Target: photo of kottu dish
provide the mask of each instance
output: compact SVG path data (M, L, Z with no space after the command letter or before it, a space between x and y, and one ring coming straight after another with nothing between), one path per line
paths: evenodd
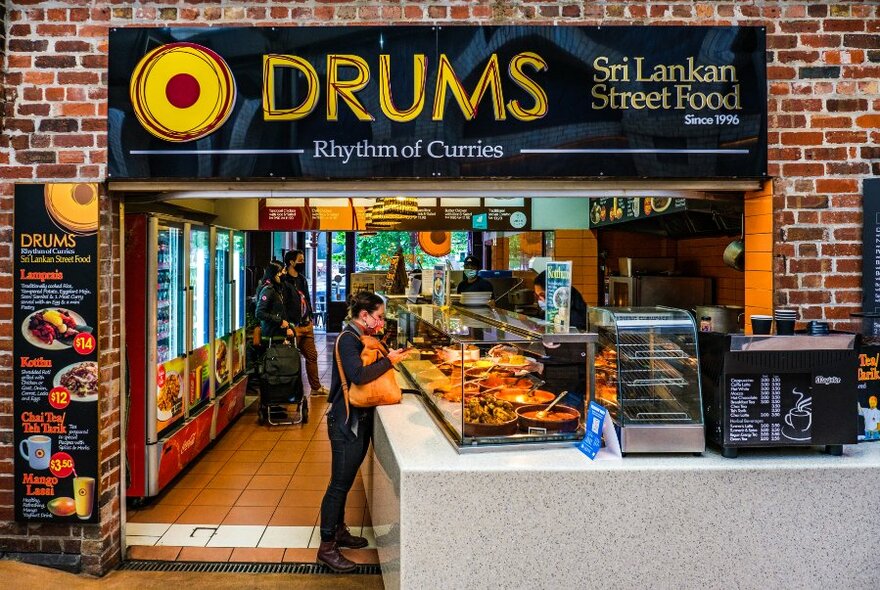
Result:
M98 364L92 360L68 365L56 374L53 380L53 387L64 387L70 392L72 401L83 402L95 401L98 397Z

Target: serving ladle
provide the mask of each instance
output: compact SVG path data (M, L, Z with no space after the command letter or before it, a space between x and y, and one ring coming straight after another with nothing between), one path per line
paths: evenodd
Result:
M568 393L567 390L559 394L559 396L555 399L543 410L537 412L536 415L537 418L541 419L545 418L547 414L550 410L554 406Z

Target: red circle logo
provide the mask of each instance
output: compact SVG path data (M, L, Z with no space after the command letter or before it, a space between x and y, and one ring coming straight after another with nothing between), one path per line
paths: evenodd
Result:
M143 57L132 74L129 91L134 114L143 127L154 136L169 142L188 142L207 136L223 125L230 115L235 103L236 95L235 82L228 64L215 52L203 46L187 42L178 42L160 46Z

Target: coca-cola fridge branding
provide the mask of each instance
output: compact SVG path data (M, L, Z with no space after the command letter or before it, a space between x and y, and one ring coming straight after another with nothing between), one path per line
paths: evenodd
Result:
M245 386L241 348L244 344L244 291L236 287L244 267L244 235L227 229L191 224L185 220L147 214L126 215L125 266L126 292L126 356L129 368L128 408L126 446L129 497L153 497L201 452L222 429L243 410ZM223 416L218 428L218 412Z

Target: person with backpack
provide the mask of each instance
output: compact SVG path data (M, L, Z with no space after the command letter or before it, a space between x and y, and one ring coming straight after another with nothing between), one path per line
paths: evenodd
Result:
M260 321L261 339L261 345L264 355L271 346L293 345L295 341L295 333L292 324L288 321L285 303L285 290L281 281L284 270L283 265L278 261L273 260L268 263L257 293L255 317ZM303 407L303 401L299 391L285 392L283 401L299 400L300 408L299 415L293 417L293 422L298 423L306 419L307 409ZM266 421L269 417L268 406L273 404L273 400L261 391L260 410L260 418ZM301 383L297 378L295 385ZM301 389L301 385L293 388Z
M281 342L293 338L295 334L292 326L287 319L287 312L284 301L284 291L281 281L284 271L280 263L276 261L269 261L257 292L255 317L260 321L261 337L265 344L272 342Z

